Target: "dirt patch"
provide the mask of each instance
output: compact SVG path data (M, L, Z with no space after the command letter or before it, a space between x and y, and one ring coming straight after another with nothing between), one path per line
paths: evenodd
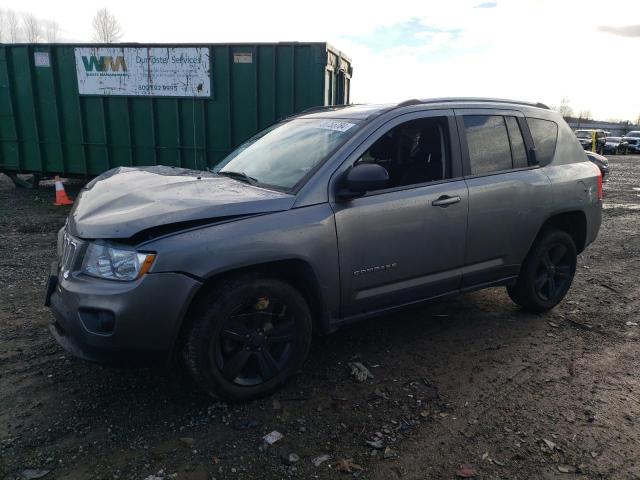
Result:
M454 478L457 473L475 473L477 478L638 478L640 474L640 392L639 317L640 225L640 156L610 157L612 174L605 186L606 207L599 239L580 256L577 278L565 302L544 316L523 313L511 303L503 289L492 289L350 326L328 337L315 339L309 361L297 377L273 397L241 406L215 402L195 390L177 371L160 368L128 370L106 368L71 358L54 343L46 329L52 315L42 304L44 281L55 252L55 236L69 209L52 206L53 188L30 191L19 189L0 193L0 466L0 479L14 479L25 469L48 470L47 479L126 478L143 479L153 474L163 478L195 479L312 478ZM349 362L362 362L375 377L360 383L351 378ZM277 429L284 438L266 448L261 437Z

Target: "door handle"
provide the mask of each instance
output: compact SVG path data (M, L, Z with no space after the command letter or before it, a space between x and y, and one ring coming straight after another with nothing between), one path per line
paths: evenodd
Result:
M452 204L454 204L460 202L461 200L460 196L452 196L444 195L433 201L432 202L432 206L446 207Z

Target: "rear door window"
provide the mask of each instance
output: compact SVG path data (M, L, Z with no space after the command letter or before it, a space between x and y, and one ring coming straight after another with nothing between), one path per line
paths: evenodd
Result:
M512 162L509 139L505 122L503 116L491 115L466 115L463 117L468 147L471 172L472 176L512 169Z
M558 127L556 123L552 121L528 117L527 121L534 143L536 150L536 156L539 165L543 166L549 164L553 158L555 151L558 131Z

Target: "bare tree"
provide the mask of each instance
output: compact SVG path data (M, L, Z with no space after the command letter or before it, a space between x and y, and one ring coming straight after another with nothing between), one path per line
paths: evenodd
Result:
M556 111L561 114L562 117L569 117L573 116L573 110L567 97L563 97L561 100L560 106L555 108Z
M94 31L93 37L94 41L101 43L113 43L118 41L122 35L122 30L120 24L113 14L110 13L108 9L102 8L97 11L92 23Z
M48 43L54 43L59 42L60 38L60 29L59 24L55 21L45 21L45 38Z
M28 13L23 15L23 27L25 36L28 43L39 43L42 39L42 30L38 19L34 14Z
M586 109L587 110L581 110L579 113L579 118L582 119L591 120L592 118L592 114L590 110Z
M21 33L21 28L20 23L18 17L15 12L11 10L7 10L5 14L6 23L7 29L7 33L8 43L15 43L20 41Z

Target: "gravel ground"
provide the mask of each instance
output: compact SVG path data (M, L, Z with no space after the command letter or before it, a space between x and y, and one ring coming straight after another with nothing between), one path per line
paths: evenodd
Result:
M306 368L283 390L267 399L237 406L216 402L198 392L176 369L111 369L72 358L54 343L46 328L53 316L42 304L45 275L55 254L55 233L69 210L52 206L53 192L50 186L34 191L19 189L0 191L0 479L28 478L65 479L203 479L316 478L429 479L473 475L477 478L640 478L640 356L637 342L640 334L638 271L640 267L640 156L610 157L612 173L607 185L603 223L598 240L580 256L576 280L566 300L549 314L526 314L511 303L503 289L492 289L350 326L326 338L316 338ZM350 376L348 363L356 360L366 365L375 377L359 384ZM284 437L266 448L262 437L275 429Z

